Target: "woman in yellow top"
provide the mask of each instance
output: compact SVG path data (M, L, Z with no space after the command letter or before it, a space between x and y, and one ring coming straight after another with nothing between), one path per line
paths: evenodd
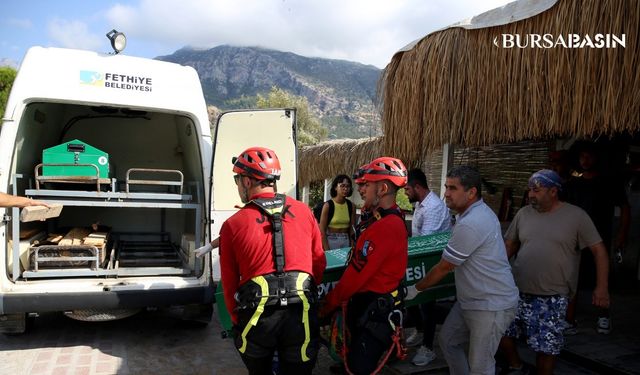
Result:
M330 190L331 200L324 203L320 218L320 230L322 234L324 250L335 249L353 246L353 231L355 220L355 206L347 198L351 196L353 191L351 179L346 175L342 174L335 177L332 183Z

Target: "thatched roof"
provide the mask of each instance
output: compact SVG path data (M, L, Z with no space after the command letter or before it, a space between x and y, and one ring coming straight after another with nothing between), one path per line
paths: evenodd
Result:
M369 162L375 158L382 155L381 150L382 140L379 136L378 138L334 140L320 143L316 145L303 147L299 154L299 167L298 180L300 184L304 185L312 181L322 180L328 178L330 179L339 174L346 174L350 176L362 165Z
M499 26L477 29L451 28L436 32L422 39L410 50L397 53L385 70L380 88L385 150L391 150L403 160L423 160L425 150L434 149L446 143L474 146L567 136L588 137L601 134L611 135L627 131L634 132L640 128L640 23L640 1L618 0L560 0L549 9L530 18ZM554 37L574 34L594 36L599 33L626 36L626 47L607 48L502 48L494 45L493 40L503 34L550 34Z

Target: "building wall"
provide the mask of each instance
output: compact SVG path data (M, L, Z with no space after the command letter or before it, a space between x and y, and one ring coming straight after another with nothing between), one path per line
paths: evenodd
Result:
M548 166L548 154L553 148L553 142L520 142L520 143L471 148L455 148L453 166L470 165L477 167L483 178L482 194L485 201L495 212L499 213L503 195L506 188L511 188L513 197L513 213L521 206L524 195L527 189L527 181L532 173ZM439 194L443 188L443 184L441 180L442 152L438 151L430 154L423 166L431 190Z

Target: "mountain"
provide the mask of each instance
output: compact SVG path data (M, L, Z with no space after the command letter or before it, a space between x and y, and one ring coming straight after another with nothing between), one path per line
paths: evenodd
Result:
M377 83L382 70L372 66L348 61L305 57L290 53L255 47L220 46L207 50L198 50L190 48L183 48L170 55L157 57L157 59L194 67L199 74L207 104L214 105L222 109L245 108L253 105L252 100L256 94L267 94L274 85L293 94L308 98L311 110L329 130L330 138L359 138L371 135L378 135L380 131L379 116L374 104Z

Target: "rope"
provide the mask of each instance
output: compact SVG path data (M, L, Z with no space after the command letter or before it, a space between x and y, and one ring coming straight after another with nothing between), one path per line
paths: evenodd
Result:
M392 336L392 342L389 348L376 368L372 373L372 375L378 374L386 364L394 348L396 348L396 355L400 360L404 360L407 355L407 350L402 344L402 313L398 310L393 310L389 315L389 322L394 329L394 332ZM343 302L341 306L342 307L343 327L343 348L341 352L345 369L348 375L355 375L349 370L347 358L348 346L346 344L348 331L346 322L347 302ZM397 313L400 314L400 325L395 325L391 319L392 315Z

